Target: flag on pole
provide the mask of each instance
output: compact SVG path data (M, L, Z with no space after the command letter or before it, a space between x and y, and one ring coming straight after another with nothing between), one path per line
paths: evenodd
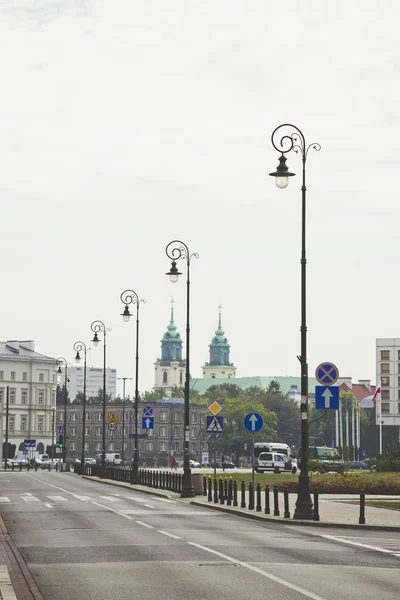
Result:
M377 396L377 395L381 393L381 389L380 386L378 386L375 391L372 397L372 401L375 402L375 400Z

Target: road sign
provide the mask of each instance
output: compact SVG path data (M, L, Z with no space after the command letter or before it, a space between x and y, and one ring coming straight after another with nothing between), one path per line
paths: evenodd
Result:
M141 438L148 438L148 433L142 433L137 435L138 439ZM136 435L134 433L130 433L132 434L129 434L129 439L135 439Z
M27 448L26 448L22 450L22 454L25 455L27 455L29 451L28 450Z
M206 419L206 432L209 433L215 433L213 434L223 433L223 418L221 415L220 417L216 416L207 416Z
M62 425L63 426L58 426L57 429L57 433L58 435L63 434L64 434L64 426Z
M154 416L149 417L147 416L143 416L142 419L142 429L154 429Z
M321 385L326 386L330 386L335 384L338 379L339 375L339 371L337 367L333 363L325 362L319 365L316 369L315 374L317 380Z
M36 447L36 440L24 440L24 445L27 447Z
M245 416L244 421L244 425L247 430L251 432L256 432L260 430L262 428L263 424L263 420L262 416L258 413L252 412L254 413L249 413Z
M214 401L208 408L214 415L217 415L222 409L218 402Z
M118 422L118 418L116 414L117 413L110 413L108 417L108 422L111 423L116 423Z
M339 386L315 386L315 405L316 409L339 410Z
M150 405L146 405L143 409L143 415L147 417L151 417L154 415L152 406Z
M108 423L108 429L112 431L116 431L117 427L117 423L113 421L112 421Z
M246 441L245 443L244 441L244 451L247 451L248 446Z

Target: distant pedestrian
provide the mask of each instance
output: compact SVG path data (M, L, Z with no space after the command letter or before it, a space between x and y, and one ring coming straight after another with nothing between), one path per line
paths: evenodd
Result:
M171 468L172 470L176 470L177 468L177 462L174 456L171 461Z

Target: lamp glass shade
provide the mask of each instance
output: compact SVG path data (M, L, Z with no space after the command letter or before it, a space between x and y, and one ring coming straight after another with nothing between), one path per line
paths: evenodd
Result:
M281 189L283 189L287 187L289 182L289 177L285 175L282 175L275 177L275 182L277 187Z
M92 342L95 347L97 347L99 344L99 340L97 337L93 339Z
M131 315L129 314L123 314L122 317L124 322L129 322Z
M170 273L169 276L171 282L173 283L177 283L179 278L179 274L177 273Z
M77 352L75 359L75 360L78 365L81 361L81 358L79 352Z

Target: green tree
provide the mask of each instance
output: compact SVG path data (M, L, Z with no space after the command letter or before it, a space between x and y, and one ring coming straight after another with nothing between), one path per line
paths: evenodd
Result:
M64 383L61 387L58 383L56 389L56 405L60 405L65 403L65 385ZM67 392L67 403L70 401L68 389Z
M147 404L147 403L151 403L159 399L162 399L166 397L166 391L162 388L157 388L159 389L149 391L145 391L141 399L141 401Z
M98 393L97 395L88 399L88 403L91 404L102 404L103 402L103 389L99 387ZM110 403L112 400L111 395L106 393L105 398L106 396L106 403Z

